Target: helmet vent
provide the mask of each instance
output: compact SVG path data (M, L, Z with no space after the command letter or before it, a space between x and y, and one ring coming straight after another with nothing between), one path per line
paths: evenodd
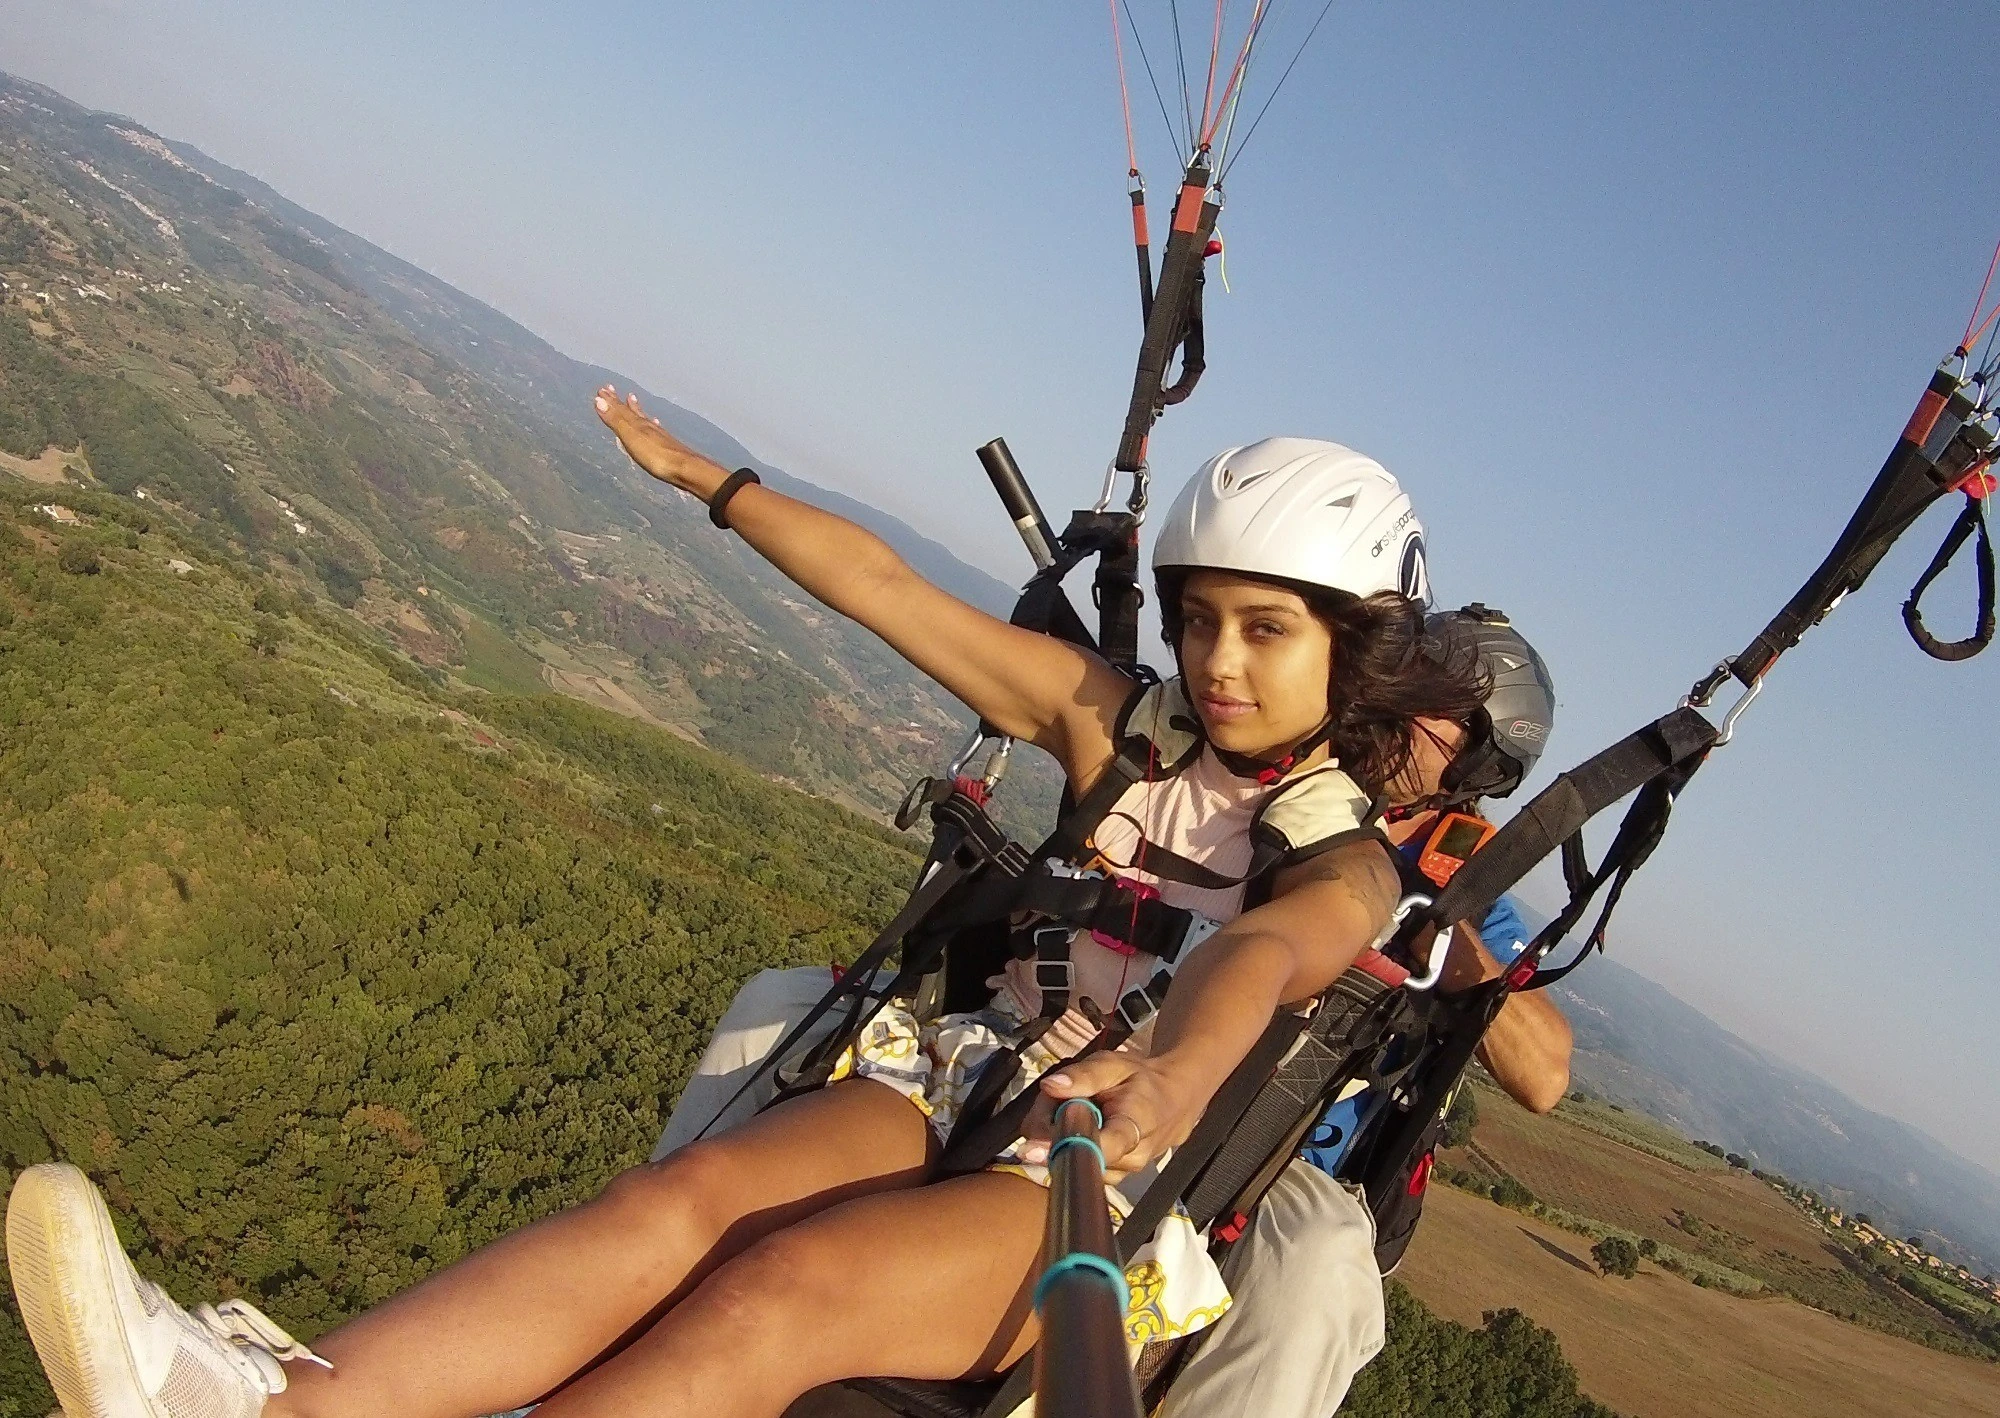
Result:
M1232 494L1242 492L1254 486L1279 470L1274 468L1250 471L1240 475L1232 469L1225 469L1218 481L1219 491Z
M1351 492L1328 502L1327 507L1334 510L1349 510L1355 505L1356 495Z

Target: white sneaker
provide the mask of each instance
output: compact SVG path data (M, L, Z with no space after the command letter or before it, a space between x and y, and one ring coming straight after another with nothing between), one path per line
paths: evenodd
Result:
M304 1359L326 1365L252 1306L237 1300L187 1311L133 1269L119 1244L111 1217L97 1190L81 1171L67 1164L37 1164L16 1178L5 1217L7 1259L26 1328L67 1418L257 1418L267 1397L287 1388L282 1360Z

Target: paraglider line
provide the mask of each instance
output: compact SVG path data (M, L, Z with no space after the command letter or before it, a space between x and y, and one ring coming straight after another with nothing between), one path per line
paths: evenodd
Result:
M2000 335L2000 325L1996 325L1996 318L2000 318L2000 302L1996 302L1995 306L1979 323L1976 329L1970 331L1959 347L1969 354L1970 346L1984 336L1988 338L1987 350L1981 361L1979 372L1990 377L1995 371L1992 359L1994 335Z
M2000 243L1996 243L1996 248L1968 321L1966 333L1960 343L1960 348L1968 349L1987 325L1992 323L1995 314L2000 314L2000 303L1996 303L1995 310L1987 315L1985 322L1980 322L1980 311L1984 304L1996 268L2000 268Z
M1218 168L1225 166L1243 94L1247 86L1248 71L1255 43L1269 14L1275 7L1275 0L1258 0L1241 52L1224 95L1224 104L1228 115L1217 156Z
M1325 4L1254 119L1243 140L1231 158L1230 167L1234 165L1235 159L1249 143L1275 99L1333 6L1334 0L1327 0ZM1218 185L1227 172L1225 168L1218 176Z
M1119 0L1119 4L1125 15L1153 91L1172 144L1178 144L1179 136L1175 131L1162 92L1138 27L1130 12L1129 0Z
M1212 143L1217 130L1222 127L1225 113L1231 110L1232 98L1236 94L1262 19L1267 10L1265 0L1256 0L1237 56L1233 62L1220 96L1217 100L1212 115L1205 113L1201 143L1205 147ZM1220 34L1218 29L1217 42L1219 54Z
M1217 0L1213 35L1201 117L1199 147L1206 148L1212 139L1214 124L1211 118L1211 105L1215 91L1215 80L1222 44L1222 30L1225 0Z
M1130 105L1126 68L1122 48L1122 30L1118 10L1118 0L1109 0L1114 39L1114 49L1119 82L1124 131L1127 140L1129 173L1134 177L1138 176L1139 171Z
M2000 342L2000 325L1994 325L1986 337L1986 345L1971 381L1979 388L1979 401L1975 413L1980 418L1991 417L1996 403L1995 395L2000 393L2000 384L1996 384L1996 376L2000 376Z
M1173 23L1177 65L1179 74L1184 117L1184 128L1187 150L1192 153L1194 146L1194 130L1186 72L1184 48L1178 12L1177 0L1169 0L1170 15Z

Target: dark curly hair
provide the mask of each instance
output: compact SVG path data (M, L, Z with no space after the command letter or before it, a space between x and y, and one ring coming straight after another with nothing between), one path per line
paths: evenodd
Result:
M1332 677L1328 688L1330 749L1345 770L1370 794L1383 794L1410 766L1418 716L1469 724L1481 709L1490 690L1474 645L1447 642L1426 631L1424 606L1395 592L1381 592L1367 597L1278 578L1251 578L1269 582L1299 594L1332 635ZM1164 637L1178 659L1183 625L1181 599L1189 571L1162 572L1158 585Z

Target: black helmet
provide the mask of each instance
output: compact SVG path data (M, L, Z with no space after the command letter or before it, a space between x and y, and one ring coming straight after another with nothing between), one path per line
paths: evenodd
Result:
M1441 791L1447 801L1462 803L1481 797L1504 797L1520 785L1543 751L1554 721L1555 697L1553 681L1542 658L1512 626L1505 614L1476 602L1456 611L1436 613L1428 618L1427 629L1449 653L1459 645L1470 645L1479 657L1479 669L1492 686L1481 715L1467 741L1441 776Z

